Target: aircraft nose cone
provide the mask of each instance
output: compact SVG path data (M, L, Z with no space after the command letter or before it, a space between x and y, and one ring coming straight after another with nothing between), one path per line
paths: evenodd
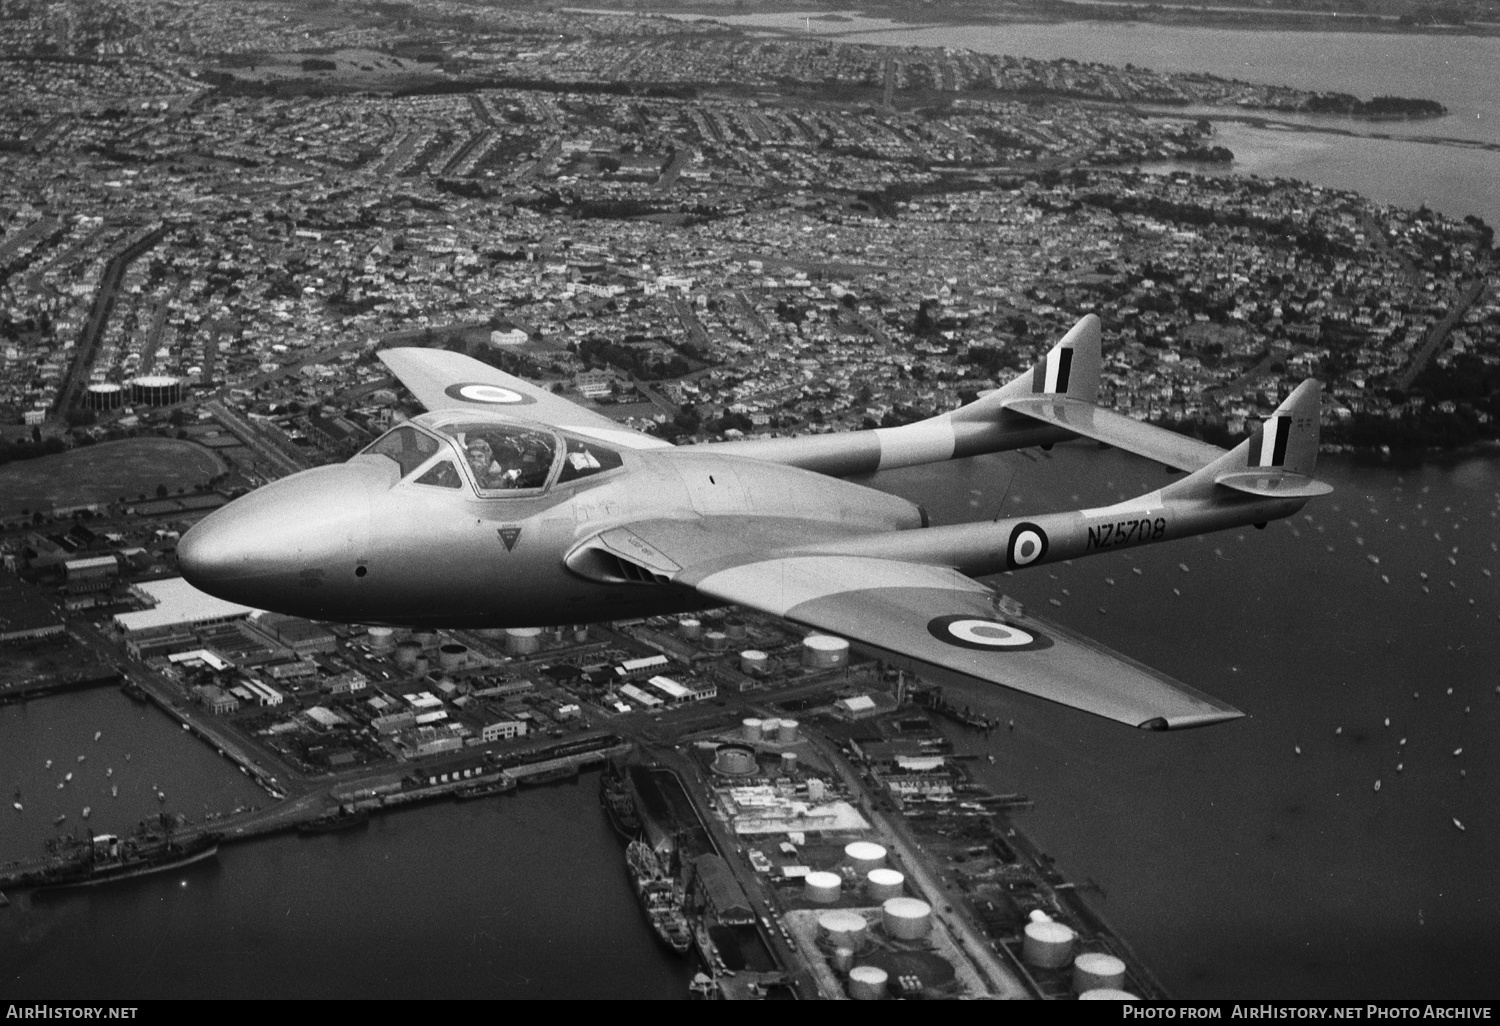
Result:
M190 529L178 542L177 557L183 577L196 588L221 598L263 608L279 609L290 590L315 588L326 581L353 576L368 544L371 499L391 484L391 472L377 465L346 465L312 469L272 483L221 508Z

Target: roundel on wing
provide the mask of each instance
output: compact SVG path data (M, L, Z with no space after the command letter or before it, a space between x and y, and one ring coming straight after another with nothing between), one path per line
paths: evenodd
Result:
M936 617L927 624L928 632L939 641L956 647L989 651L1025 651L1051 647L1052 641L1031 627L1023 627L1003 620L968 614L959 614Z
M1007 548L1007 567L1011 569L1021 568L1038 562L1044 557L1048 546L1048 540L1045 531L1037 525L1027 522L1016 524L1011 533Z
M514 390L497 385L482 383L456 383L445 388L445 394L452 398L471 403L486 405L520 405L535 403L535 399Z

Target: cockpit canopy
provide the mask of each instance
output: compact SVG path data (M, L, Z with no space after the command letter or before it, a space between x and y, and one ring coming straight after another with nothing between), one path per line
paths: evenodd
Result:
M419 485L453 489L469 488L483 497L532 494L543 491L551 483L561 484L603 472L623 465L619 454L591 440L560 435L539 426L502 421L426 416L419 422L408 422L390 430L360 453L387 457L399 467L401 479Z

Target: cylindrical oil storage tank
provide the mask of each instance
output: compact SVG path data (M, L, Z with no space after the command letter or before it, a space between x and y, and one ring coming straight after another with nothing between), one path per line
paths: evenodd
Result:
M790 776L796 773L797 765L797 755L793 752L785 752L781 754L780 763L780 770L783 776Z
M884 902L890 899L904 896L904 875L899 871L888 868L877 868L869 871L865 877L867 894L872 901Z
M769 742L776 742L779 738L780 724L780 720L776 718L767 718L762 720L762 740Z
M722 652L726 650L728 646L728 639L726 634L721 631L706 631L703 636L704 645L709 651L716 652Z
M419 628L412 631L411 638L419 643L425 651L435 648L439 643L439 637L436 630L429 628Z
M506 629L506 650L509 655L516 656L525 656L540 652L542 629L535 627Z
M807 874L804 880L804 898L810 902L821 904L833 904L839 899L842 881L838 874L825 871L815 871Z
M849 975L849 996L855 1000L880 1000L886 996L888 977L886 971L875 966L861 965L851 968Z
M490 641L504 641L507 636L507 631L502 628L484 628L475 631L478 637Z
M863 916L856 912L848 910L830 910L819 914L817 918L820 936L826 939L833 948L846 948L852 951L858 951L864 946L867 940L868 923Z
M113 410L121 408L124 404L125 392L125 386L116 383L104 382L88 386L85 396L85 401L87 408L97 410Z
M1078 954L1073 962L1073 989L1079 993L1101 989L1118 990L1122 989L1125 981L1126 965L1120 958L1104 953L1086 953Z
M837 972L848 973L853 966L854 951L846 947L835 947L832 958L832 963Z
M860 876L864 876L868 871L885 865L887 851L882 845L867 841L855 841L847 844L844 851L846 857Z
M418 655L412 668L414 673L419 676L427 674L430 668L430 659L424 654Z
M702 626L701 621L695 618L685 618L679 621L679 629L683 638L692 641L698 641L702 636Z
M463 668L467 665L469 649L465 645L451 641L440 646L438 655L440 668L446 672L452 672Z
M724 632L730 640L744 641L747 636L747 628L744 620L736 617L727 617L724 622Z
M784 744L797 742L800 738L799 732L800 728L799 721L792 719L781 719L778 734L778 740Z
M1071 959L1076 936L1074 931L1065 925L1054 921L1034 921L1027 924L1024 930L1023 951L1024 960L1030 964L1043 968L1060 968L1067 965Z
M1079 1000L1130 1001L1136 1001L1140 1000L1139 996L1124 990L1105 988L1100 988L1083 992L1079 996Z
M713 767L719 773L734 776L743 776L755 773L758 768L753 750L739 745L723 745L716 752Z
M915 940L927 935L931 931L932 917L931 906L925 902L911 897L895 897L886 900L882 905L882 924L888 937L903 940Z
M584 643L588 642L590 635L589 625L585 624L577 625L573 628L572 636L574 643Z
M745 650L740 652L740 668L743 673L753 676L762 676L768 671L769 659L767 653L759 650Z
M824 635L813 634L803 640L802 647L802 662L804 667L812 669L831 669L847 665L849 657L849 644L845 639Z
M743 718L741 726L741 735L745 741L754 743L762 740L763 734L763 722L760 718Z
M384 654L394 651L396 643L393 628L382 626L373 626L368 629L368 642L373 651Z
M129 383L132 403L153 406L162 406L175 404L182 401L182 386L179 378L167 376L145 376L132 379Z
M415 640L408 639L398 643L395 649L395 661L398 666L404 669L413 669L422 651L421 643Z

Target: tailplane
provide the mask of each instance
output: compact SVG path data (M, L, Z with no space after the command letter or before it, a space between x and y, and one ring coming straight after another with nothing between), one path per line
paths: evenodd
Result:
M1177 498L1207 496L1221 487L1259 497L1308 498L1330 493L1333 487L1311 476L1316 466L1320 427L1320 384L1313 378L1301 383L1245 441L1206 466L1164 490L1164 495Z

